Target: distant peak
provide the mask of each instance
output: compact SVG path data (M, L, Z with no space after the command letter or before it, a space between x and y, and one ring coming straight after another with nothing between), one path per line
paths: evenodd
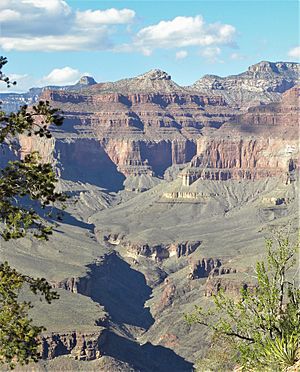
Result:
M98 83L95 81L93 77L89 76L82 76L79 81L78 81L76 85L93 85Z
M249 66L248 70L251 72L264 71L270 71L277 72L277 68L275 63L272 63L268 61L262 61L258 63L253 65Z
M159 69L153 69L146 73L138 76L137 78L140 79L157 80L171 80L171 76L165 72Z
M278 73L291 69L291 70L295 70L299 69L299 65L298 63L288 62L276 62L262 61L258 63L253 65L251 65L248 69L248 71L253 72L271 72Z

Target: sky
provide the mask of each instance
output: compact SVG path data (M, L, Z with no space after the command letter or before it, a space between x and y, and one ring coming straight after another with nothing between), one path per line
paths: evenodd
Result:
M6 56L9 62L2 71L17 82L17 87L9 91L24 91L33 86L58 85L74 84L83 74L93 76L97 82L114 81L127 77L133 77L155 68L168 72L174 81L181 85L190 85L207 73L224 76L243 72L251 65L264 60L273 61L300 61L299 32L299 2L292 0L202 0L186 1L166 0L113 1L97 0L92 1L62 0L0 0L0 55ZM3 85L0 91L7 91Z

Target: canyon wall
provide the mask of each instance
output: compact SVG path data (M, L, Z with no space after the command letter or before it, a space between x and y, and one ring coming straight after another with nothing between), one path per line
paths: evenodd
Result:
M299 87L295 87L283 94L280 102L251 108L244 114L238 115L230 122L225 124L216 132L212 135L203 137L197 139L197 154L191 161L191 167L202 169L201 177L215 179L244 179L256 179L282 175L287 178L293 178L299 163L299 142L298 138L299 128Z
M40 99L49 100L51 104L64 112L65 122L61 129L53 128L53 139L48 143L37 138L21 137L21 156L35 149L41 153L42 159L56 164L58 174L67 179L91 183L116 191L122 188L125 177L144 175L163 177L165 170L172 165L189 163L193 169L197 168L201 178L208 179L255 179L283 175L287 176L297 168L298 160L298 136L299 88L295 86L283 93L284 87L273 90L277 94L275 102L247 108L239 102L238 106L226 101L226 97L208 91L204 94L197 92L199 85L188 89L179 86L171 80L170 76L158 69L135 78L122 80L115 83L95 84L79 91L63 90L57 91L45 90ZM272 73L276 81L285 78L287 72L280 72L283 67L263 64L248 71L247 75L237 78L243 86L256 83L259 76L266 74L263 86L265 92L267 77ZM294 69L299 67L292 65L290 77L291 82L285 88L295 84Z

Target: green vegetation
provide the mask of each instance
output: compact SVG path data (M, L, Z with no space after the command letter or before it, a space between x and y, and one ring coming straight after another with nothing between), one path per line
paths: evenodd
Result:
M213 361L211 356L208 364L205 358L198 363L199 370L203 370L203 366L212 370L222 370L234 362L240 365L244 370L267 371L282 371L296 363L300 358L299 352L300 342L300 291L295 281L290 279L290 271L296 263L295 256L298 248L298 244L292 244L289 238L278 235L275 240L267 240L266 244L267 254L267 262L257 262L256 269L257 285L253 288L246 287L241 290L240 298L234 298L221 290L213 297L215 308L206 311L199 307L191 314L186 315L186 320L192 325L196 323L209 327L214 333L214 340L218 339L217 346L227 341L227 348L231 356L231 361L226 353L225 358ZM223 361L225 365L219 365Z
M56 177L51 165L42 163L37 153L33 153L26 156L23 160L12 161L0 172L0 235L4 240L17 239L29 234L36 238L46 240L52 231L51 225L44 220L34 209L26 205L37 202L42 209L55 202L65 200L65 195L55 192ZM21 288L25 285L35 294L40 293L48 303L57 298L56 292L52 291L49 283L43 278L34 278L19 273L6 262L0 265L0 363L8 364L12 368L18 363L22 364L37 360L39 355L38 350L39 343L38 336L43 328L34 325L27 312L32 306L30 302L18 300ZM29 136L33 135L50 138L49 124L61 125L63 121L56 109L51 108L48 102L41 102L29 109L26 105L16 113L7 114L0 110L0 147L13 151L18 135L23 134ZM2 72L2 68L7 62L6 58L0 56L0 80L9 86L16 83L11 81Z

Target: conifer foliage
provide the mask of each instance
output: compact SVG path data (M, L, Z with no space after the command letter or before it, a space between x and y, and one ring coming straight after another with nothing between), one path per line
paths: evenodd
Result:
M56 191L56 176L51 164L42 163L38 153L34 152L25 156L24 159L11 161L0 171L0 241L20 238L30 235L35 239L47 240L52 232L52 225L45 220L33 207L34 203L42 209L56 202L61 202L65 201L65 195ZM1 262L0 267L0 363L4 363L12 368L18 363L23 364L37 360L39 356L39 344L38 337L44 327L35 325L28 315L28 311L32 306L30 302L19 300L20 290L25 286L34 293L39 294L49 303L58 297L57 293L52 290L50 284L43 278L33 278L17 271L6 262ZM37 105L30 107L22 106L17 113L6 113L0 110L0 146L3 151L13 151L18 144L18 135L37 136L51 139L50 125L58 126L62 125L63 120L58 111L50 106L49 102L40 101ZM8 60L4 57L0 57L0 80L9 87L16 84L9 79L2 71Z

